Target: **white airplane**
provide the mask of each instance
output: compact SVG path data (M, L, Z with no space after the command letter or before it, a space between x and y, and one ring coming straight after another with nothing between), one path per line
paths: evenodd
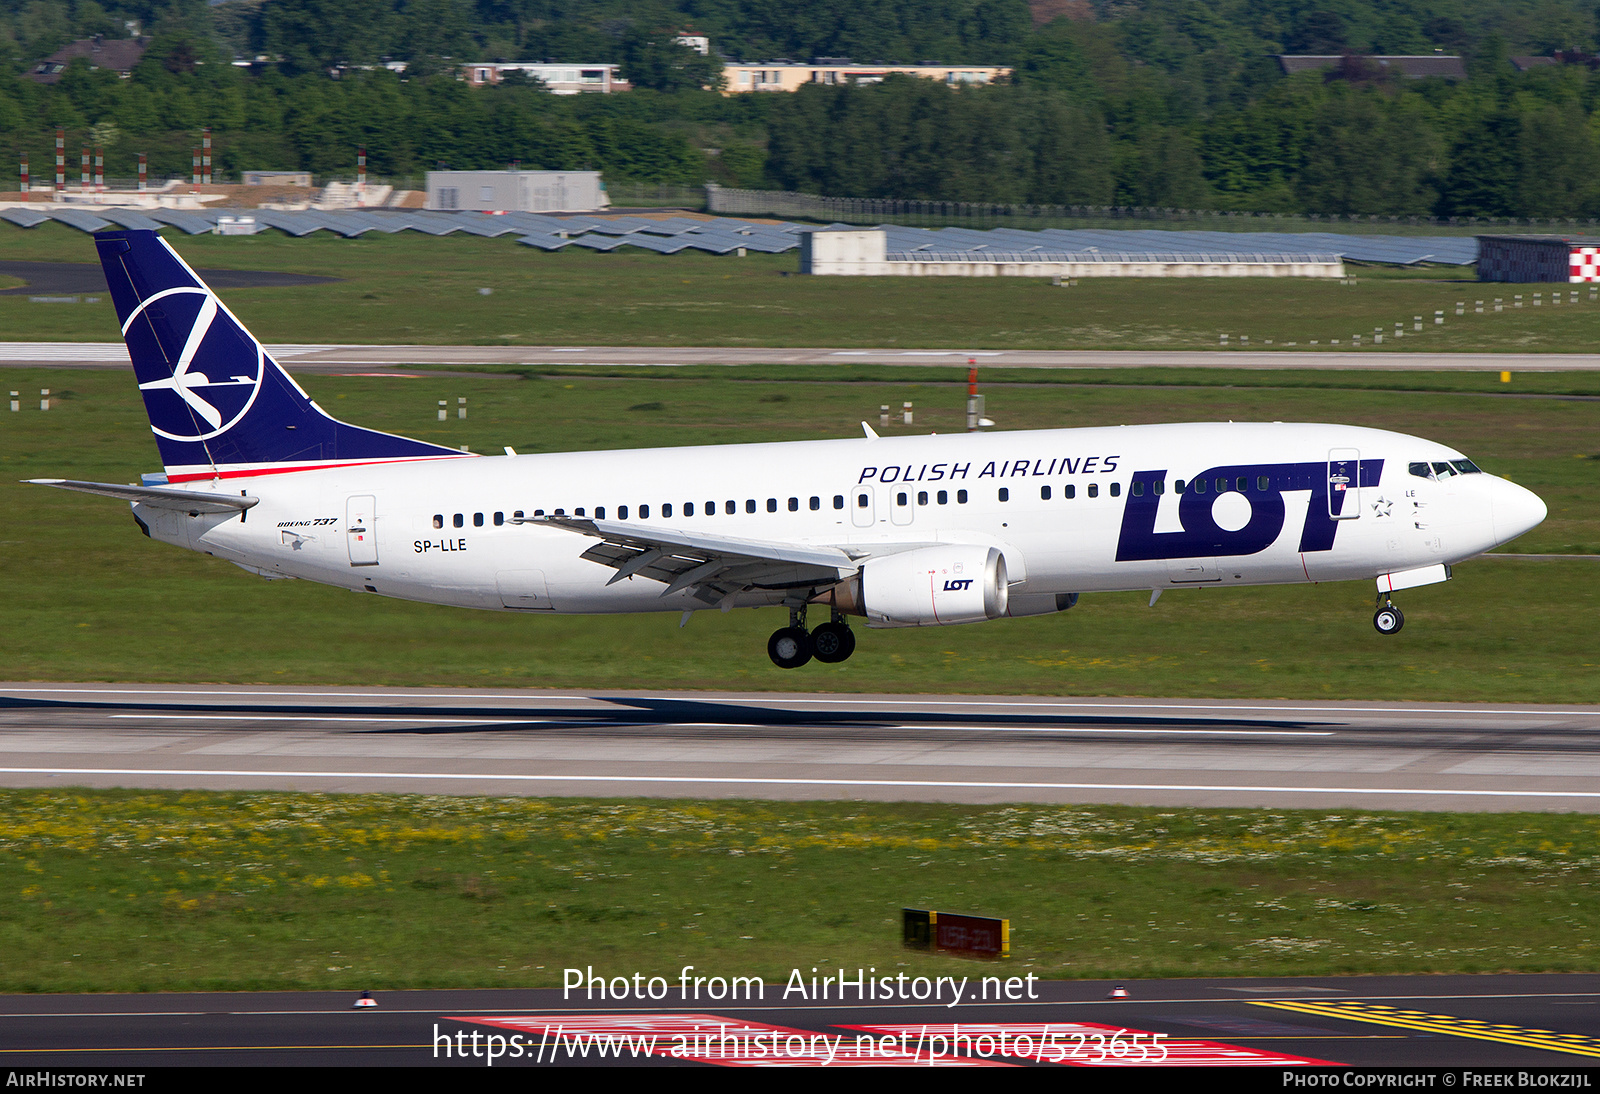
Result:
M102 232L95 238L166 472L132 486L44 478L32 482L126 499L146 536L225 559L266 578L297 578L422 602L526 613L683 612L765 606L788 608L789 622L769 638L769 656L781 668L848 659L856 645L848 616L878 627L947 625L1063 611L1088 592L1165 589L1376 579L1376 630L1394 635L1404 623L1393 592L1450 578L1450 566L1523 534L1546 518L1546 505L1529 490L1483 472L1461 453L1431 441L1377 429L1321 424L1184 424L880 438L868 426L862 439L554 454L481 456L340 423L311 400L183 260L152 231ZM807 630L807 609L828 613L828 621Z

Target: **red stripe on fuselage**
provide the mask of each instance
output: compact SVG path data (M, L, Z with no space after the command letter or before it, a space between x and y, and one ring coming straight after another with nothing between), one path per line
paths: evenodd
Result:
M445 459L476 458L481 454L462 453L457 455L446 455L314 464L229 471L216 471L168 476L168 483L179 483L223 479L231 479L294 473L317 470L414 462L426 462Z

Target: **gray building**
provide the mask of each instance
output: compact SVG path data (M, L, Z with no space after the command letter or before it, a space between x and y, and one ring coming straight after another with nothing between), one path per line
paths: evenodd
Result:
M1567 283L1588 283L1600 281L1600 238L1579 236L1485 236L1477 236L1479 244L1478 275L1479 281L1526 283L1546 282Z
M513 211L530 212L566 212L597 211L608 206L609 202L599 171L434 171L427 173L427 209L443 211L461 210L491 212Z

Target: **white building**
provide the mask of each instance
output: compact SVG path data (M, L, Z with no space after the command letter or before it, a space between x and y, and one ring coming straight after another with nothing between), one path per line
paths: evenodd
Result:
M462 66L462 78L475 87L500 83L509 72L520 72L543 83L553 94L606 93L630 90L632 85L616 75L620 66L613 64L552 64L525 62L482 62Z

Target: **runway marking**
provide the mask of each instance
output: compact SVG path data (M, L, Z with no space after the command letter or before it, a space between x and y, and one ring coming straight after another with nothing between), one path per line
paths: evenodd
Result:
M568 1062L587 1057L592 1048L598 1059L656 1057L683 1059L726 1067L799 1066L876 1066L1011 1067L1011 1063L949 1054L947 1042L945 1051L936 1055L919 1042L884 1046L880 1039L862 1036L845 1043L848 1035L736 1020L708 1013L596 1014L509 1016L447 1017L442 1020L514 1030L527 1034L520 1046L539 1063L548 1051L551 1064L564 1051Z
M1018 733L1046 733L1060 735L1085 734L1100 736L1110 734L1138 735L1261 736L1288 737L1323 737L1335 735L1336 731L1290 730L1163 728L1102 726L1092 727L1020 726L940 725L911 723L885 727L889 729L926 729L957 730L969 732ZM716 725L721 723L692 723L702 725Z
M110 718L145 720L264 721L385 723L390 722L435 724L504 725L543 724L547 719L436 718L426 718L395 715L367 717L341 716L248 714L244 715L192 714L112 714Z
M1360 794L1384 796L1551 798L1600 799L1600 791L1394 788L1376 787L1324 787L1212 784L1152 784L905 780L637 775L464 773L456 772L386 772L217 769L169 769L0 767L0 775L17 774L200 777L292 778L375 780L414 779L496 782L772 786L877 787L894 789L1111 790L1172 792L1275 793L1304 794Z
M1600 1038L1587 1035L1557 1032L1394 1008L1371 1003L1332 1001L1328 1002L1252 1001L1250 1005L1273 1008L1326 1017L1403 1028L1600 1058Z
M515 700L524 702L585 701L618 706L632 700L749 705L766 705L767 709L781 710L786 705L914 706L939 708L1000 707L1027 709L1103 710L1122 712L1152 710L1211 712L1311 713L1332 716L1347 714L1426 714L1498 716L1515 715L1536 717L1600 715L1600 707L1450 708L1364 706L1360 707L1299 704L1108 703L1087 701L981 700L949 700L914 696L878 699L847 699L795 696L753 697L701 696L689 694L648 695L487 693L439 691L409 692L382 692L115 688L20 687L0 689L0 694L175 695L220 698L252 697L256 698L391 699Z
M840 1026L869 1033L946 1038L947 1045L956 1037L968 1038L969 1047L985 1036L999 1055L1072 1066L1103 1067L1137 1067L1279 1065L1344 1066L1335 1062L1193 1038L1172 1039L1143 1030L1098 1023L967 1023L945 1024L898 1023ZM1013 1042L1009 1051L999 1047L1008 1036ZM1025 1050L1018 1040L1020 1036L1028 1041Z

